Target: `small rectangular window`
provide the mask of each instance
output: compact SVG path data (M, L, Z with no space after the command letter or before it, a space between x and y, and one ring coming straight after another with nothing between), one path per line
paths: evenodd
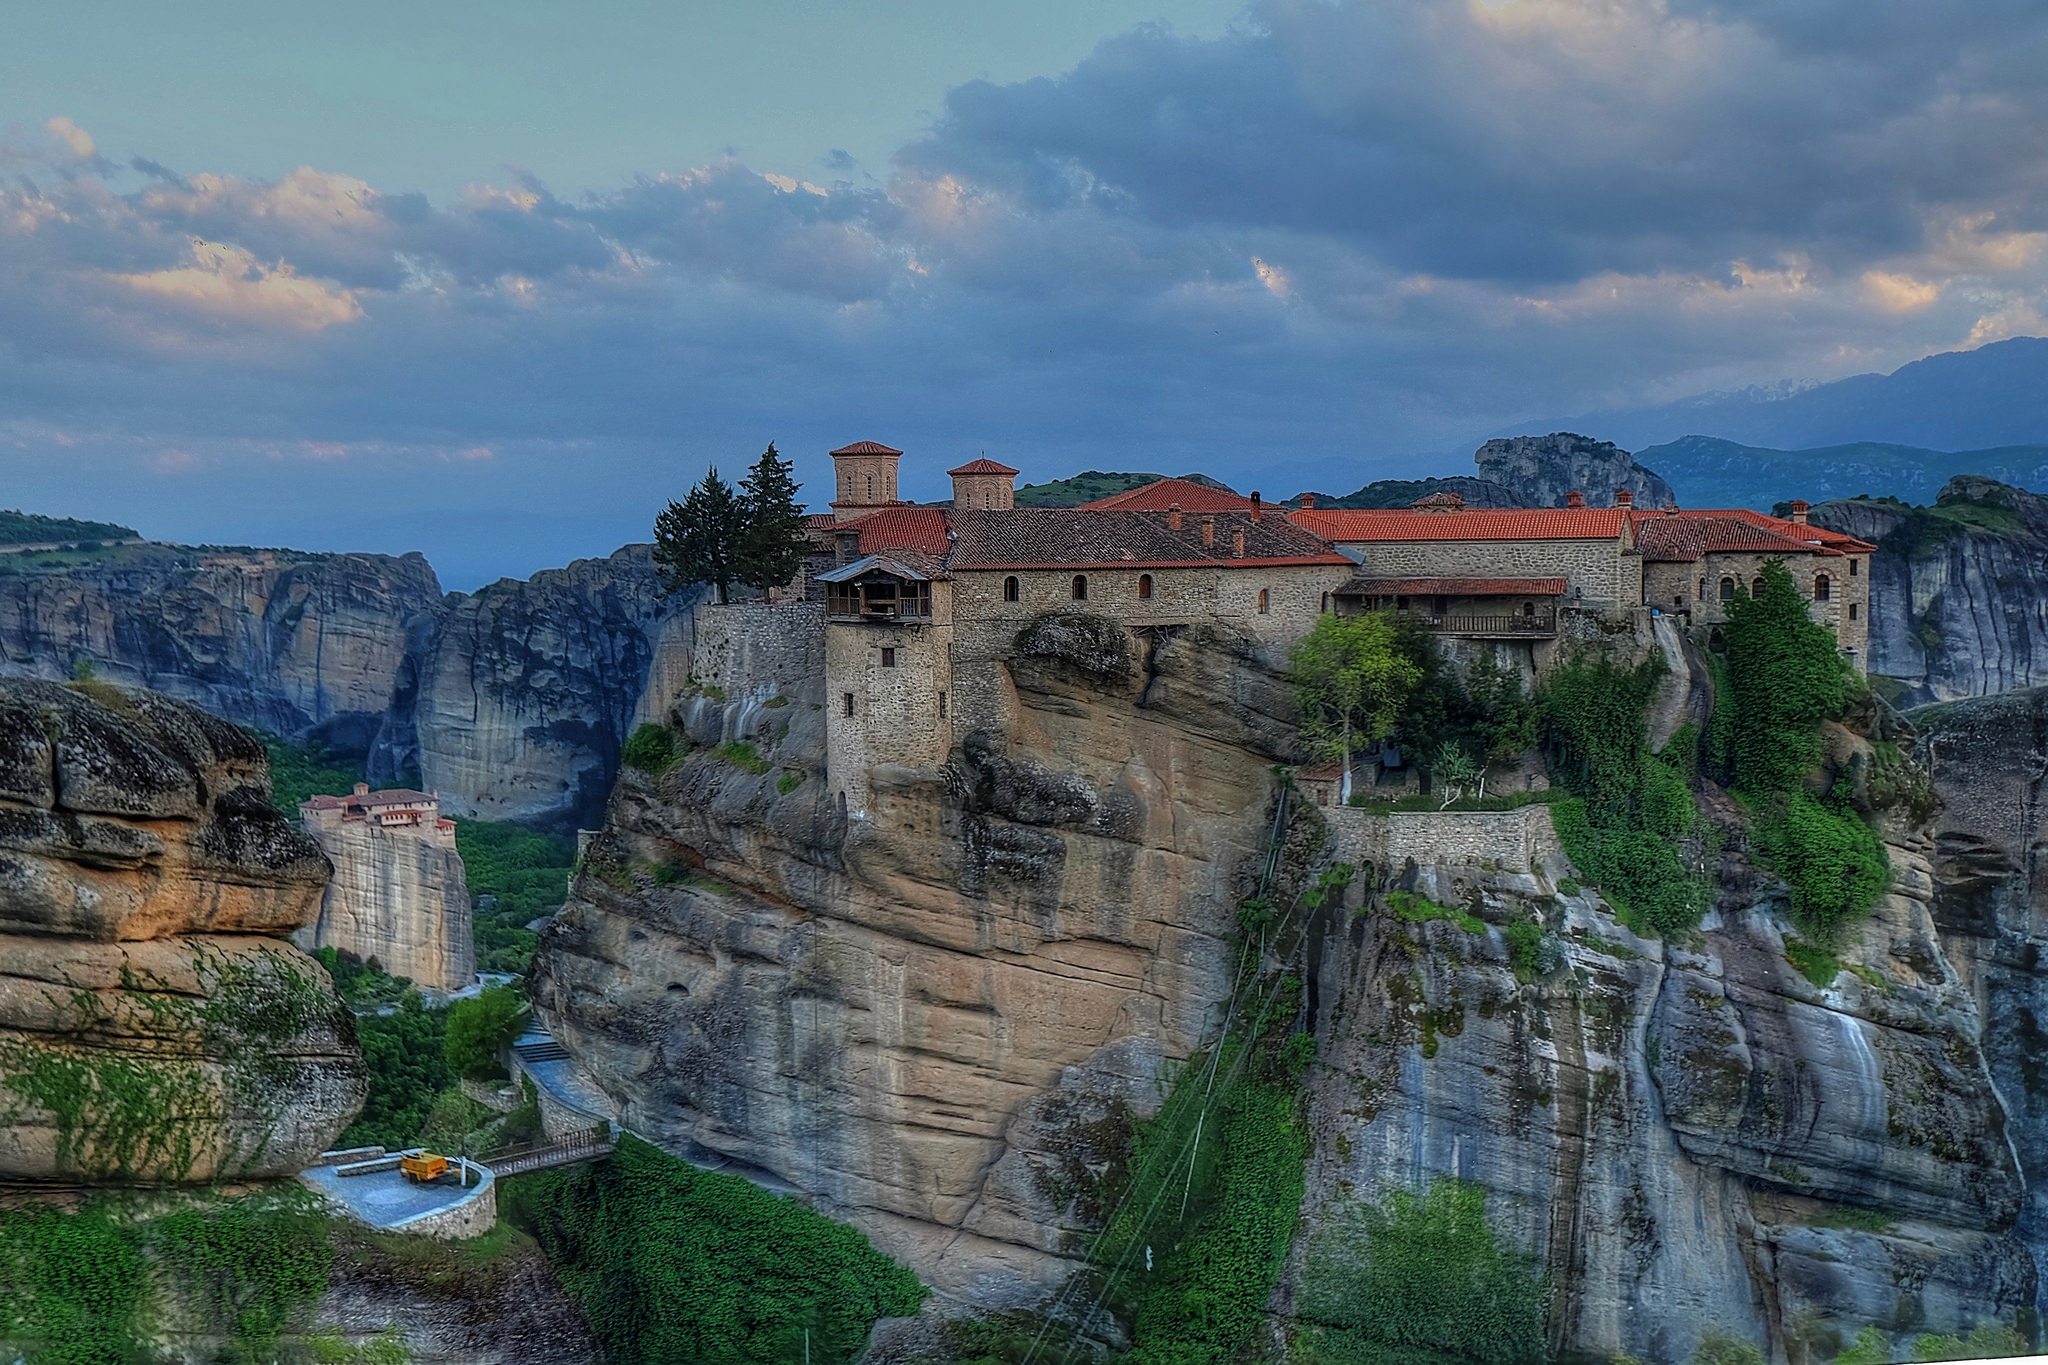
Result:
M1854 621L1858 619L1858 605L1854 603L1850 603L1848 610L1848 616L1849 620Z
M855 713L855 700L853 692L843 693L843 707L845 716L852 717Z
M892 668L896 666L896 649L892 647L882 647L881 652L881 665L886 668Z

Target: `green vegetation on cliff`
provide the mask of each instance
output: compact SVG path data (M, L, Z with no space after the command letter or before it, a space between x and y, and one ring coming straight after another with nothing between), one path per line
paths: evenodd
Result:
M472 924L479 971L525 974L539 936L525 925L560 909L566 900L569 877L575 860L575 841L510 823L458 819L456 836L470 892L477 905Z
M613 1362L687 1361L714 1364L811 1360L822 1365L853 1360L876 1318L915 1314L927 1292L911 1273L874 1249L860 1232L813 1212L794 1198L778 1197L736 1176L702 1171L628 1135L606 1162L509 1178L499 1186L500 1210L537 1239Z
M1299 1327L1291 1357L1311 1365L1460 1365L1540 1365L1546 1358L1544 1324L1549 1284L1533 1259L1514 1250L1487 1224L1483 1186L1441 1177L1421 1193L1398 1188L1379 1206L1363 1205L1336 1213L1311 1238L1296 1304Z
M203 1196L179 1199L167 1210L138 1196L98 1195L77 1212L39 1206L0 1214L0 1359L18 1351L29 1365L88 1365L157 1359L154 1340L167 1328L206 1334L227 1343L226 1361L274 1360L279 1336L304 1321L329 1282L334 1256L331 1226L311 1190L281 1186L234 1198Z
M138 538L138 532L132 528L116 524L32 514L16 510L0 510L0 546L98 541L118 541Z
M340 1139L341 1146L381 1145L393 1149L413 1144L425 1129L437 1097L456 1083L445 1054L446 1010L427 1010L417 992L409 992L398 1006L386 1013L363 1015L356 1020L356 1032L367 1066L369 1093L364 1108Z

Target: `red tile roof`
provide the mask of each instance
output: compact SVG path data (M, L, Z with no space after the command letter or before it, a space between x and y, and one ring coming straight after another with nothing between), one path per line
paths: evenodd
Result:
M1352 566L1350 561L1274 512L1255 520L1243 511L1215 513L1214 544L1202 545L1202 515L1188 515L1176 531L1162 512L1105 511L1092 508L1034 508L1003 511L954 511L948 519L957 537L949 560L952 570L1080 568L1117 566L1133 568L1218 567ZM1235 556L1235 536L1241 529L1246 537L1244 557Z
M1778 554L1815 554L1825 556L1874 553L1875 547L1849 536L1746 509L1710 509L1673 512L1637 512L1635 518L1638 546L1646 559L1657 562L1693 562L1706 553L1740 552Z
M1345 592L1371 595L1450 596L1482 597L1489 596L1562 596L1568 585L1564 578L1376 578L1360 577L1352 580Z
M830 512L809 514L806 518L806 523L809 528L815 530L828 530L839 524L836 514Z
M947 514L943 509L904 506L888 508L846 524L846 529L860 532L859 551L863 555L895 550L907 550L942 557L948 549Z
M1166 512L1173 503L1190 513L1236 511L1251 507L1250 499L1224 489L1217 489L1183 478L1175 477L1163 479L1081 505L1086 510L1105 510Z
M851 455L883 455L900 456L904 452L873 441L859 441L829 452L830 456Z
M1467 509L1451 512L1424 512L1402 509L1298 509L1286 514L1293 523L1331 542L1495 540L1619 539L1630 514L1628 509Z
M951 476L974 475L998 475L1017 476L1021 471L995 461L984 458L980 458L947 472Z

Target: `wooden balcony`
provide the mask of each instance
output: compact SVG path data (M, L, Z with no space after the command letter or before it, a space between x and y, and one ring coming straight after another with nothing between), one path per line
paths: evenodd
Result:
M1503 639L1553 638L1557 630L1557 614L1555 608L1544 608L1530 614L1475 615L1464 614L1440 615L1416 612L1398 613L1399 619L1415 622L1433 633L1472 638Z

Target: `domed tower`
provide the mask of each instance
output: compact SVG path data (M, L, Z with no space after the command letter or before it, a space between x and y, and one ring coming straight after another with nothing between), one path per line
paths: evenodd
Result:
M981 458L949 471L954 491L953 507L958 510L1007 510L1014 507L1014 480L1020 471L986 458Z
M901 451L873 441L860 441L829 452L835 463L835 497L831 506L838 522L851 521L899 503L897 492L897 472Z

